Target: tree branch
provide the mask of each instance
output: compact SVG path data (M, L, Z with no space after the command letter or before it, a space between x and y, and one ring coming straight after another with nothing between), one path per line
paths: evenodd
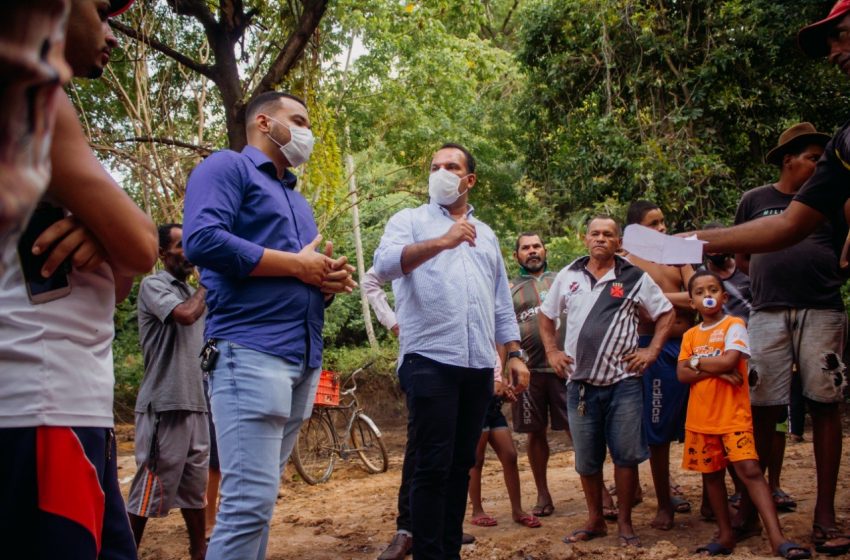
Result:
M129 26L110 18L109 25L125 35L150 46L150 47L192 70L212 80L214 73L213 67L208 65L202 64L166 45Z
M213 153L215 151L209 148L170 138L145 136L138 136L115 140L116 143L126 142L149 143L153 143L166 145L185 148L193 151L205 157Z
M204 0L166 0L167 2L178 15L194 16L207 29L218 27L219 25L210 9Z
M317 28L328 5L328 0L313 0L306 4L295 29L289 37L280 52L254 90L249 99L252 99L258 95L273 88L291 69L304 51L311 36Z

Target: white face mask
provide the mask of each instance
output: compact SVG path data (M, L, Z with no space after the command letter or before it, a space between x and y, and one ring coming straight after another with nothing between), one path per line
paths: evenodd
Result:
M433 202L443 206L451 206L462 194L459 189L460 185L462 179L456 175L443 168L441 168L429 175L429 194Z
M308 161L312 152L315 141L312 131L307 127L289 126L277 120L267 116L268 119L289 129L291 138L287 144L282 145L278 142L267 132L267 135L271 141L277 145L284 156L292 167L297 167Z

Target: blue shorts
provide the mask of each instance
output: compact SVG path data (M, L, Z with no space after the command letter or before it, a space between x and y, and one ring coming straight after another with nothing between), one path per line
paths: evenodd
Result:
M589 476L601 472L608 446L615 466L633 467L648 459L649 453L641 423L643 404L642 381L634 376L607 386L596 386L580 382L570 382L567 386L567 408L575 454L575 469L581 476ZM582 388L584 392L585 414L580 416L578 409Z
M661 445L676 441L683 441L685 420L690 386L679 382L676 373L678 359L681 346L681 338L673 338L666 342L658 358L646 371L643 376L644 400L643 424L646 434L646 439L649 445ZM641 335L639 344L641 348L648 346L653 335Z
M495 395L491 398L484 420L484 422L482 431L486 431L500 429L507 429L508 425L507 421L501 409L504 401L501 397Z

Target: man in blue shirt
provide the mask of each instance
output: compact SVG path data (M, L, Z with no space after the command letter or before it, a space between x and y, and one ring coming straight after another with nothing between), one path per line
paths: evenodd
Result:
M530 376L519 343L520 338L499 243L492 229L472 215L473 208L467 204L469 190L476 184L475 160L463 146L447 143L433 155L429 180L430 204L400 211L389 220L374 260L375 272L382 281L393 280L402 360L399 370L400 383L408 397L411 442L416 464L411 484L410 501L414 539L413 550L415 560L436 559L459 559L469 477L486 410L493 392L493 365L496 359L495 344L504 345L508 352L506 380L516 379L515 392L524 391Z
M184 236L186 256L201 268L201 281L206 287L208 312L205 337L215 340L219 354L209 379L212 412L216 427L222 475L220 508L207 555L208 560L264 558L280 474L292 449L301 423L310 416L321 367L324 305L335 293L350 292L354 284L345 257L332 259L330 243L323 254L315 250L321 240L307 199L294 189L297 178L287 169L307 162L314 142L305 103L290 94L268 92L256 97L246 109L247 146L239 153L227 150L212 154L194 170L188 182L185 200Z

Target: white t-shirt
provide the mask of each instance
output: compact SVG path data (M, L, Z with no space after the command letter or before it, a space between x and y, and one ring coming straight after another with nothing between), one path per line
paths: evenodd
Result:
M71 294L48 303L32 304L29 300L18 260L16 243L5 246L1 261L8 266L0 274L0 428L42 426L113 427L113 397L114 379L112 355L114 296L114 280L110 267L104 263L93 273L83 273L75 270L70 274Z

